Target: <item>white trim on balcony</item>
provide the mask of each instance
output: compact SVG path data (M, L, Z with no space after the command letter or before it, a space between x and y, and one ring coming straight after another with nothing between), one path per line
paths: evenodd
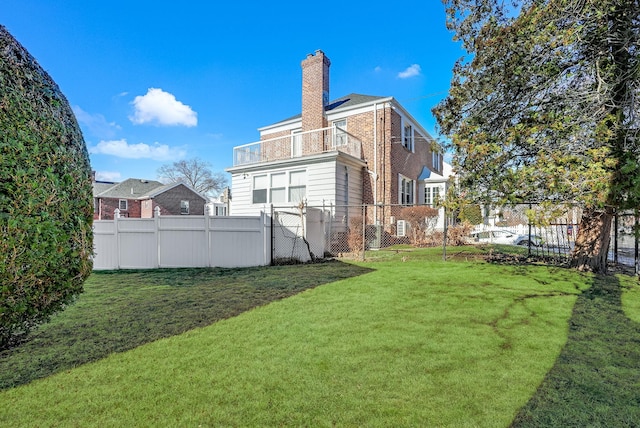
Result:
M294 158L298 159L320 154L337 151L345 153L358 159L362 159L362 142L350 134L345 144L337 145L334 137L336 133L335 126L295 134L297 138L301 138L301 153L292 151L292 135L288 134L256 142L234 147L233 152L233 167L285 160Z

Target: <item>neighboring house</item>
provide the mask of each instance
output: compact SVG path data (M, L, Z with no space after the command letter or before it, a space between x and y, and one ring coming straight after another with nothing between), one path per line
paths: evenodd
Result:
M452 165L442 161L442 173L436 173L425 169L418 179L418 193L420 196L418 203L434 207L438 206L438 201L443 200L450 185L450 181L454 176ZM440 206L438 219L435 230L444 230L444 223L445 215L444 208Z
M302 113L298 115L259 129L260 141L234 148L234 165L226 170L232 175L232 192L231 215L255 215L262 211L269 211L270 206L294 206L303 201L309 206L334 207L334 218L347 226L351 218L361 214L361 204L371 204L375 207L367 212L370 220L388 225L392 216L397 216L401 206L423 203L419 190L419 179L424 170L442 173L442 157L440 148L422 126L392 97L386 97L351 94L329 102L329 60L320 49L302 61Z
M142 218L152 218L156 207L160 208L160 215L203 215L205 211L206 198L184 183L174 183L166 185L157 181L131 178L122 182L109 185L94 181L94 220L108 220L113 219L115 210L119 209L121 217Z

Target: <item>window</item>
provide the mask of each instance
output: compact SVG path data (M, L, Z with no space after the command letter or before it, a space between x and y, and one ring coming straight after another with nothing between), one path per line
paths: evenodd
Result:
M333 122L334 130L334 146L337 147L346 145L348 142L348 135L346 129L347 125L346 119L341 120Z
M432 207L438 204L440 200L440 190L441 190L440 186L428 187L426 185L424 192L424 204Z
M215 215L218 216L226 216L227 214L227 207L225 206L220 206L216 205L214 208Z
M404 124L403 131L403 138L402 142L403 146L409 150L413 151L414 150L413 137L413 127L409 124Z
M283 173L271 174L270 198L270 202L275 204L280 203L286 202L286 172L281 172Z
M300 202L304 200L306 196L306 173L303 169L303 171L294 171L290 172L289 177L289 202Z
M437 151L433 151L432 154L432 164L433 168L437 171L441 171L442 167L442 154Z
M256 204L263 203L267 203L267 190L268 182L267 175L262 175L258 176L254 176L253 181L253 203Z
M120 199L119 202L119 208L121 211L125 210L125 212L128 208L128 201L125 199Z
M180 213L183 215L188 215L189 213L189 201L187 200L181 200L180 203Z
M400 189L399 200L402 205L414 205L414 180L409 179L403 176L400 176Z
M292 131L292 141L291 156L294 157L300 157L302 154L302 139L301 130L294 130L296 131Z
M261 175L253 177L253 204L260 204L273 203L271 204L297 203L304 200L306 196L306 170L297 170L299 171L281 172Z

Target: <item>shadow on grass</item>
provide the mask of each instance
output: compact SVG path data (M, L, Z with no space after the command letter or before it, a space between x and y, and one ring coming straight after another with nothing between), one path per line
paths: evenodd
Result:
M577 298L569 326L568 340L554 366L546 376L538 390L530 400L518 413L511 426L516 427L583 427L588 426L625 427L640 426L640 325L626 317L622 309L621 296L622 292L620 282L614 276L600 276L593 279L592 286Z
M162 338L180 334L192 329L206 326L249 310L324 284L368 273L371 269L336 261L302 265L228 269L159 269L155 270L94 272L85 283L85 291L74 304L32 333L26 341L18 346L0 352L0 389L15 387L105 357L114 352L122 352Z

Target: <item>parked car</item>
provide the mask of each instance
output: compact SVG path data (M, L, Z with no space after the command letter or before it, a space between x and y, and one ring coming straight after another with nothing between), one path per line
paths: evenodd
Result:
M474 232L470 234L473 242L480 243L487 243L511 245L517 245L528 246L530 241L532 246L542 246L542 238L536 235L521 235L505 230L487 230L489 231Z

